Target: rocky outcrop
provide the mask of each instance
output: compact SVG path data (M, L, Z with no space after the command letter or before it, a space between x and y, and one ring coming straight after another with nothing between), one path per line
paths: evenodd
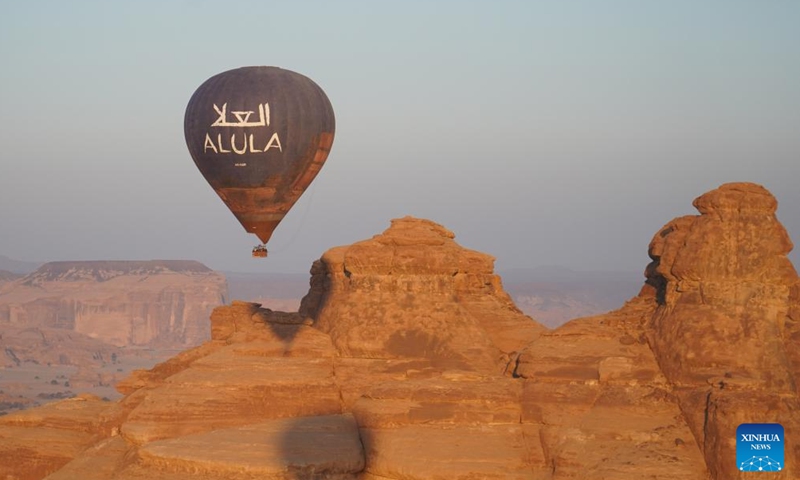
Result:
M24 277L4 284L0 288L0 326L23 328L56 328L74 331L115 346L148 346L173 347L197 345L208 338L208 316L213 308L224 303L227 292L224 277L199 263L187 261L99 261L95 262L54 262L46 264Z
M735 427L742 422L781 422L786 428L786 467L771 478L797 479L800 450L792 433L799 431L797 408L797 275L784 261L788 247L766 193L756 185L727 185L698 199L701 215L672 221L653 241L646 286L619 310L603 315L574 320L550 332L514 309L492 270L492 257L458 247L449 231L431 222L409 218L394 221L386 232L366 241L330 250L312 267L311 289L298 313L275 312L243 301L213 310L212 339L118 385L125 398L93 413L92 437L76 436L72 451L52 437L35 448L15 440L1 453L22 458L39 457L36 476L24 477L16 463L2 471L12 478L89 479L303 479L418 480L434 478L596 479L725 480L742 478L735 465ZM60 428L74 436L80 423L64 408L46 424L33 422L30 428ZM24 420L14 414L0 422L0 436L25 435ZM723 342L737 342L741 355L735 357ZM706 208L733 205L724 212Z
M108 437L55 472L52 478L197 478L386 478L409 470L422 477L450 473L498 478L530 478L529 442L520 423L522 384L507 371L519 349L545 329L514 308L492 270L492 257L458 247L449 231L431 222L408 218L395 221L388 231L345 252L343 264L329 262L337 249L327 252L313 268L312 288L300 313L274 312L251 303L238 302L215 309L211 317L212 340L147 371L140 371L117 386L127 396L100 416L114 422L119 437ZM348 316L336 317L337 305L347 305ZM351 265L375 267L374 277ZM418 441L423 434L435 442L435 448ZM370 340L363 332L380 332L377 341ZM366 304L377 288L383 295ZM465 436L465 443L452 443L455 436ZM479 444L484 452L476 457L474 450Z
M522 424L530 431L538 433L552 477L544 478L606 478L708 479L708 473L701 453L669 383L662 373L644 334L643 326L655 309L653 298L646 296L629 301L622 309L605 315L574 320L558 329L544 334L525 349L519 358L516 374L524 379Z
M500 279L493 271L493 257L461 247L455 242L453 233L434 222L408 217L392 221L390 228L369 240L329 250L312 267L311 290L301 303L300 313L313 319L317 328L329 335L341 357L382 359L399 358L424 358L446 368L504 371L510 357L538 336L545 329L520 312L503 289Z
M567 476L587 467L600 478L646 478L648 469L658 472L658 478L747 478L737 469L736 429L740 423L781 423L787 432L800 431L797 380L800 371L798 322L798 276L786 256L793 246L775 216L777 201L762 186L734 182L699 197L694 204L702 215L680 217L670 222L655 235L648 252L653 260L646 270L647 283L639 295L615 313L573 321L533 342L520 356L516 373L526 379L526 402L543 429L552 433L570 431L584 439L579 462L573 445L561 443L568 448L548 448L556 470ZM786 466L774 478L797 478L800 449L797 439L788 434L785 439ZM634 450L638 459L629 458Z
M737 470L734 437L740 423L781 423L788 432L800 432L800 400L797 389L800 373L800 281L787 255L793 247L788 235L776 218L777 201L765 188L755 184L735 183L725 185L698 198L693 203L702 215L676 218L657 233L650 245L649 253L653 261L647 268L648 283L656 287L657 310L646 326L648 337L662 371L673 387L696 439L703 449L708 466L715 478L733 479L743 475ZM800 438L788 434L785 445L787 460L783 478L797 478L800 474Z
M24 480L40 479L67 463L79 455L86 449L112 434L111 426L103 420L103 414L113 405L94 396L84 395L46 405L38 408L0 417L0 456L3 460L0 464L0 477L5 479Z
M248 310L257 306L251 304L237 304L215 310L215 317L233 317L240 325L227 336L215 336L215 340L160 366L133 385L129 383L118 387L124 391L134 391L121 405L131 411L120 431L127 439L138 446L157 440L260 422L271 419L317 415L338 414L342 412L340 394L334 378L334 351L327 336L307 325L270 323L269 312L254 311L260 318L260 327L241 325L243 320L253 318Z

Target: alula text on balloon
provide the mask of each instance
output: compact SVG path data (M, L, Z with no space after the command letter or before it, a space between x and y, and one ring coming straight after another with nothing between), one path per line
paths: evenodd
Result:
M282 153L282 146L277 132L275 132L265 144L254 141L254 133L231 134L229 138L218 133L214 139L210 134L206 133L204 144L204 153L208 152L209 150L219 154L232 153L241 155L247 153L257 153L266 152L270 149L275 148Z
M235 133L229 135L206 133L204 144L204 153L211 151L220 154L231 153L241 155L247 153L260 153L275 148L282 153L282 145L277 132L273 133L266 143L256 141L253 133L243 131L239 134ZM260 103L255 110L231 110L232 119L228 118L227 102L220 107L216 104L212 105L218 117L209 127L253 128L270 126L270 113L269 102ZM257 113L257 118L253 120L250 119Z

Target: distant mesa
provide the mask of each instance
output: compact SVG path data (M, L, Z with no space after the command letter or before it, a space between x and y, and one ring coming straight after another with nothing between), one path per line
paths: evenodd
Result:
M47 263L28 275L5 282L0 289L0 325L4 328L58 328L76 332L115 346L142 346L182 348L200 343L209 337L207 318L213 308L226 303L227 293L225 278L202 264L194 261L155 260L151 261L80 261Z
M128 374L132 368L149 367L172 352L198 344L209 338L208 316L214 308L225 303L227 294L225 278L197 262L189 261L158 260L154 261L80 261L47 263L28 275L10 273L0 276L0 389L19 400L0 402L0 413L26 405L22 400L39 401L71 395L73 391L91 391L102 396L115 396L111 385Z
M596 479L727 480L741 478L736 460L736 429L740 423L781 423L787 432L800 432L800 279L786 257L792 245L775 215L777 203L762 186L740 183L723 185L694 201L701 214L676 218L655 234L648 250L652 259L639 292L615 312L573 320L552 331L519 311L505 292L490 255L460 247L451 231L431 221L408 217L394 220L386 231L369 239L328 250L311 268L310 288L298 312L279 312L240 300L214 309L211 315L211 339L148 370L140 370L116 386L125 398L109 403L86 395L0 418L0 477L96 480L142 478L206 479L271 478L403 479L460 478L555 480ZM781 478L800 478L800 438L787 434Z
M60 261L46 263L30 274L22 281L27 285L35 285L43 282L62 281L92 281L103 282L122 275L144 276L170 273L193 274L205 274L214 273L211 269L196 261L180 260L153 260L149 261Z

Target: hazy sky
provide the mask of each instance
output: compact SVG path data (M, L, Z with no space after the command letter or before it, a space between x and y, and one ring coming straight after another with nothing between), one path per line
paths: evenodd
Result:
M728 181L752 181L768 187L780 201L778 216L796 242L800 243L800 6L798 1L435 1L253 1L26 1L2 1L0 12L0 254L24 260L188 258L199 260L216 269L238 271L305 272L327 248L363 239L385 230L390 219L408 214L431 219L453 230L462 245L496 255L498 269L557 264L580 270L644 270L648 242L661 226L678 215L694 213L693 198ZM193 91L211 75L244 65L278 65L310 76L325 90L336 111L336 140L325 168L273 236L267 261L249 258L256 236L248 235L199 174L186 149L182 126L184 110Z

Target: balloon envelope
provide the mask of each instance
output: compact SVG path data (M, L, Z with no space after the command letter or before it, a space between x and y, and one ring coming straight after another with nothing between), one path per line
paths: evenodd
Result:
M333 142L335 127L334 113L328 98L319 86L303 75L281 68L260 66L235 69L211 77L196 90L187 105L184 121L184 129L187 146L198 169L246 230L266 243L279 223L313 180L325 162Z

